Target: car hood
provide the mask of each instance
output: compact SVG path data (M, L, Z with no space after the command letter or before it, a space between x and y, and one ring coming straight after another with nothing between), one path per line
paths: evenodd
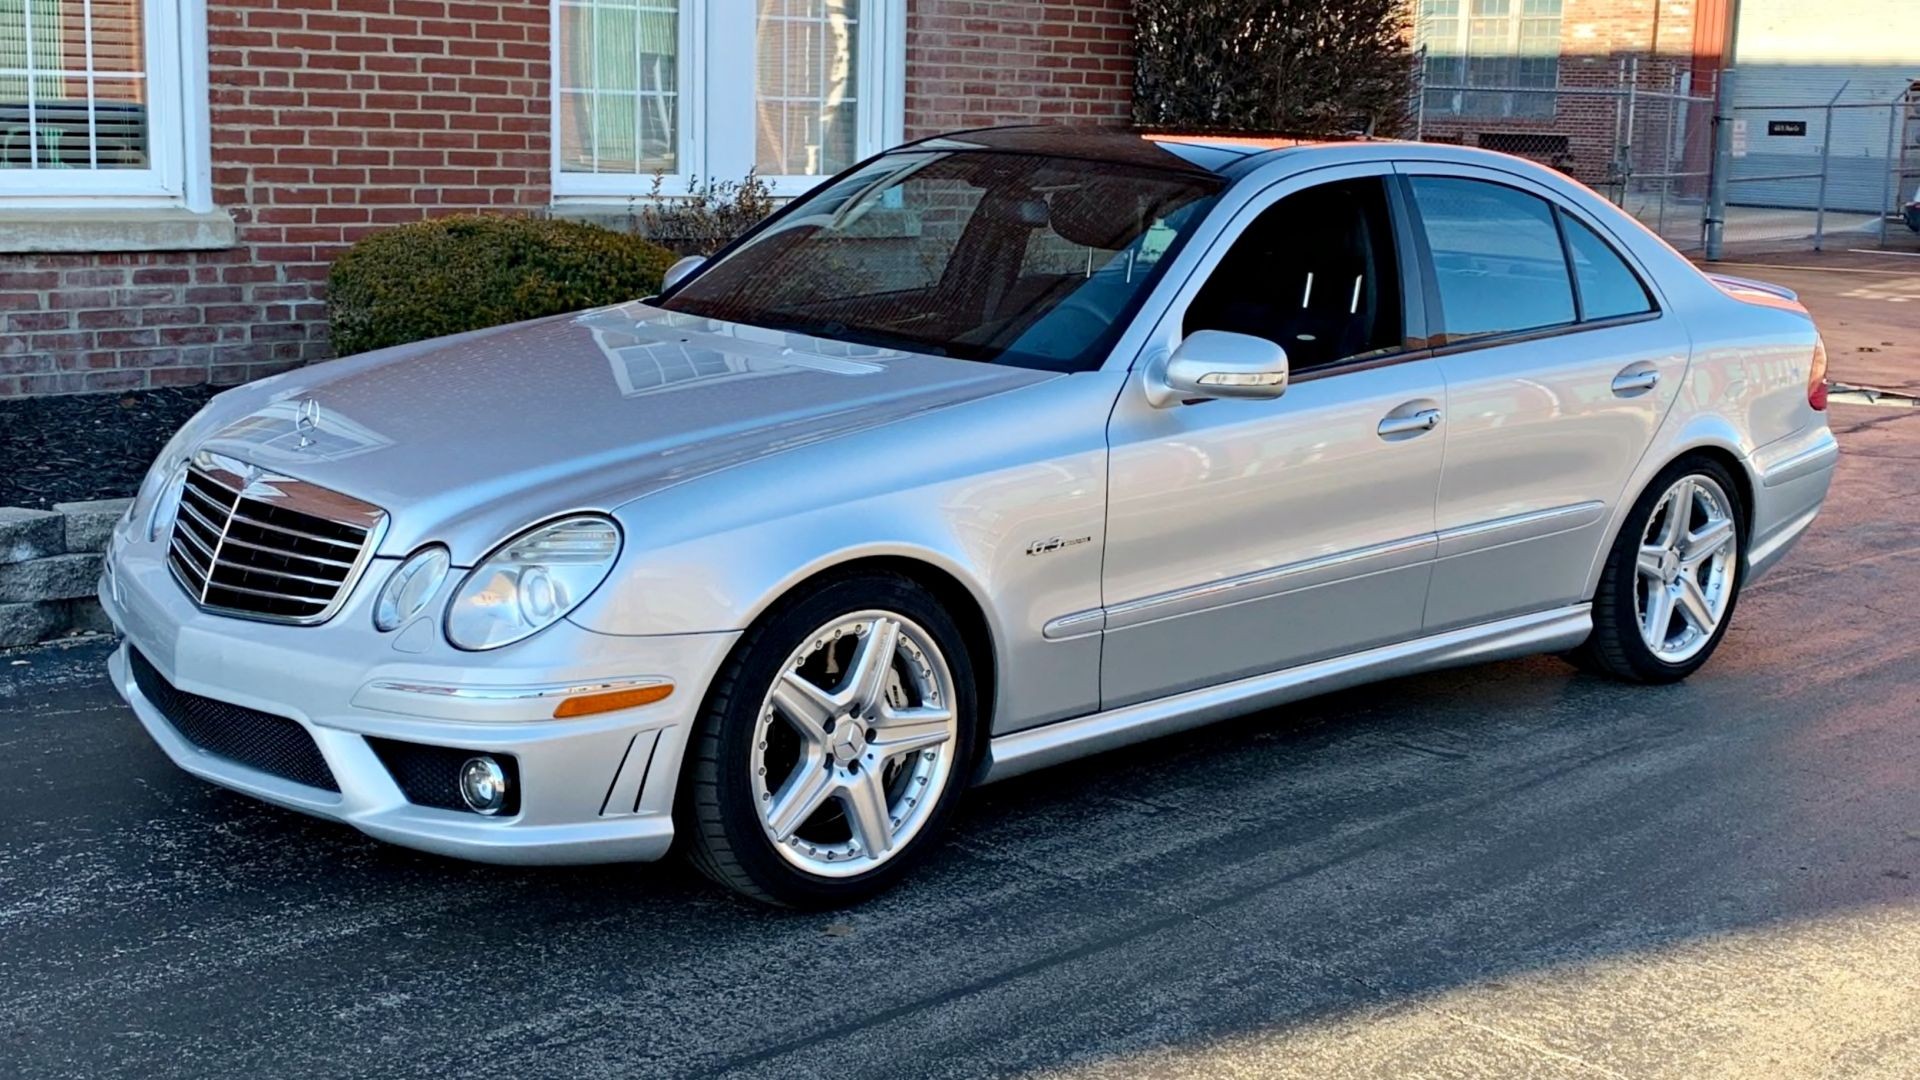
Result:
M608 510L656 490L789 449L1058 377L1050 373L921 355L682 315L634 303L404 346L290 372L222 396L203 447L279 473L359 497L386 509L392 518L380 553L400 556L431 540L449 544L457 564L468 565L508 535L549 516L576 510Z

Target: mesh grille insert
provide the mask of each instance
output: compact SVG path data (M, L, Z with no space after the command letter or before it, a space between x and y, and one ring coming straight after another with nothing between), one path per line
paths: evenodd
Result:
M311 735L295 720L192 694L174 687L137 649L129 649L130 667L141 693L181 736L204 751L287 780L328 791L339 792L337 782Z

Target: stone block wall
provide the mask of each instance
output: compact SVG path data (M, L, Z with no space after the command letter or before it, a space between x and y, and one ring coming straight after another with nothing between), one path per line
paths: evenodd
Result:
M99 605L95 595L104 551L116 520L124 514L131 500L119 499L56 504L51 511L0 507L0 648L48 641L78 633L112 631Z

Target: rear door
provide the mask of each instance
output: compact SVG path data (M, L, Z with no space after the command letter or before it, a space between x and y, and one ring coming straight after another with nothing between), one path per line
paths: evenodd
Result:
M1677 394L1691 346L1681 321L1663 312L1645 274L1623 255L1603 226L1519 175L1468 166L1411 163L1400 166L1426 278L1427 307L1436 330L1436 357L1446 384L1445 460L1436 507L1437 551L1425 618L1428 633L1579 601L1616 501L1633 496L1623 488Z

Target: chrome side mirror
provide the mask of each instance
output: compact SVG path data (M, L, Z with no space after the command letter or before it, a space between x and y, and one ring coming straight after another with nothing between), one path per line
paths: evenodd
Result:
M707 260L705 256L691 255L674 262L663 274L660 286L660 293L671 289L704 266Z
M1162 409L1188 400L1220 398L1271 399L1286 393L1290 365L1284 349L1276 343L1257 336L1221 331L1201 330L1189 334L1169 357L1148 366L1145 382L1149 403Z

